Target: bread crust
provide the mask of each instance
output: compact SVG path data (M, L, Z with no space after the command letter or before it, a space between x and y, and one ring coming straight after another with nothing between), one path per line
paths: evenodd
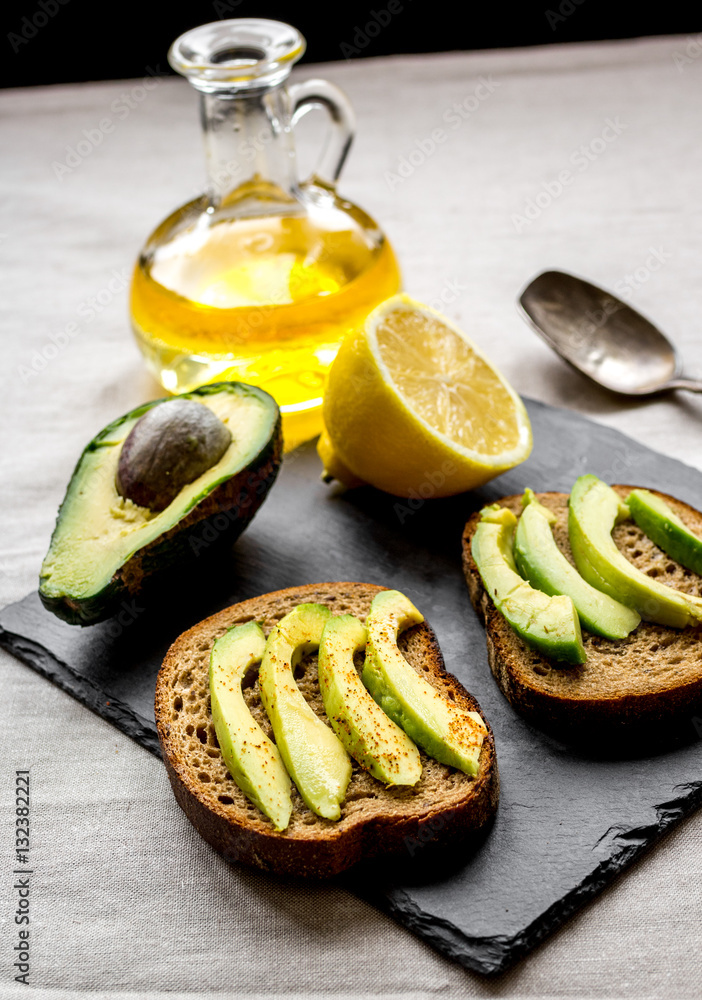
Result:
M373 595L386 588L362 583L326 583L289 588L241 602L201 622L177 638L165 656L156 684L155 715L164 761L177 802L204 839L225 858L281 874L314 878L329 878L362 861L384 856L413 858L418 849L464 844L492 820L499 797L499 780L493 735L489 725L480 758L478 775L473 778L421 755L424 772L416 789L387 789L355 763L340 821L321 820L306 807L293 786L293 814L287 831L276 832L270 822L250 803L228 775L218 747L210 714L207 672L212 645L228 628L248 620L260 620L266 634L277 620L299 603L325 603L336 613L367 614ZM478 703L446 669L432 628L425 623L408 630L402 638L411 665L421 664L422 675L467 710L481 712ZM308 657L309 666L299 684L308 701L321 717L315 657ZM256 680L244 688L252 711L269 735L270 730L258 704Z
M521 639L495 607L485 589L471 552L471 541L481 515L478 510L467 522L463 535L463 567L471 602L485 625L489 665L500 689L513 707L530 722L567 742L586 743L591 752L631 749L699 738L694 724L702 710L702 627L679 629L643 622L624 640L608 640L582 632L589 662L580 666L553 665ZM614 529L615 542L634 565L671 586L702 596L702 579L672 561L630 520ZM563 553L573 561L567 538L567 494L546 491L535 496L558 515L554 535ZM702 514L689 505L666 494L650 490L667 502L691 529L702 535ZM521 494L496 501L518 513L521 509ZM635 486L616 484L613 488L625 499Z

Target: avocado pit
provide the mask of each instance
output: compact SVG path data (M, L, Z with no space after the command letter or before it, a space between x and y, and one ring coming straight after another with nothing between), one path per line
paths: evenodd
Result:
M163 511L176 498L183 488L214 466L222 457L232 441L231 432L209 407L193 400L179 398L170 400L153 407L138 420L125 440L121 450L115 482L118 493L124 498L155 512Z

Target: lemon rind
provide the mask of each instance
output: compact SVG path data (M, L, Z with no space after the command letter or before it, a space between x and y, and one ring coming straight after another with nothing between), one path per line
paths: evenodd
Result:
M530 455L533 445L533 437L527 411L521 398L478 345L448 318L437 310L414 299L405 293L400 293L381 303L369 316L366 322L368 344L375 361L385 380L411 416L430 436L439 441L448 449L461 455L475 464L491 469L509 469L524 461ZM377 340L377 327L384 316L401 306L408 312L420 312L436 319L453 331L489 367L512 400L519 430L518 444L512 450L490 455L467 448L430 424L416 412L396 384L382 356Z

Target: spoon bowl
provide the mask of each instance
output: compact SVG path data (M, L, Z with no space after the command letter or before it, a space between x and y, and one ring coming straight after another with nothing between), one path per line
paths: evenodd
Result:
M538 275L521 292L518 302L522 315L545 342L573 367L598 384L612 391L635 396L643 396L674 389L685 389L702 392L702 382L681 378L679 361L673 346L660 330L634 309L610 293L582 279L564 272L549 270Z

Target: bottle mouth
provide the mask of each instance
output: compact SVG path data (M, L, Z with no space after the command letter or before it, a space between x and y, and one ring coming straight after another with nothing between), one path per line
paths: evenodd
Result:
M287 77L294 64L304 53L306 46L304 37L292 26L273 20L251 18L226 20L202 25L183 34L172 45L168 55L169 62L173 69L187 78L196 89L208 93L251 89L278 84Z

